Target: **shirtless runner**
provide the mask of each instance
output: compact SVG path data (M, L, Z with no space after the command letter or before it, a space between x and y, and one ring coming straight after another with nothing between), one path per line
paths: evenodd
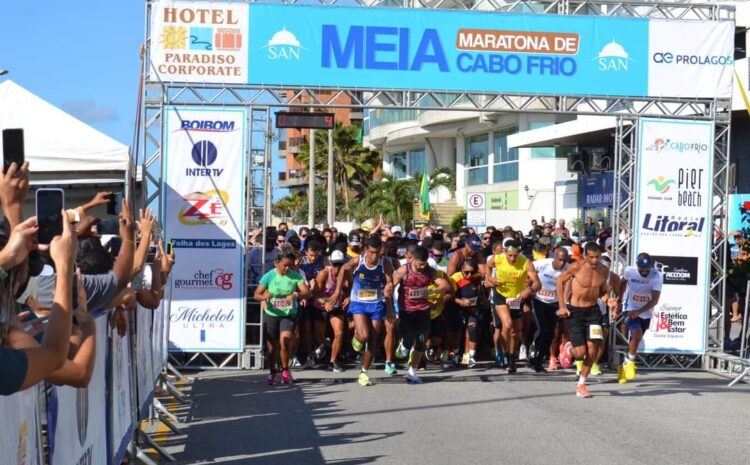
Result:
M603 341L601 313L598 304L598 299L604 295L608 289L609 269L600 262L601 248L595 243L589 242L584 249L585 259L571 265L559 278L557 284L557 293L559 301L559 310L558 315L562 318L568 318L568 326L573 347L572 354L575 359L583 360L583 365L577 385L576 396L584 398L591 397L586 385L586 381L599 348ZM565 284L570 282L571 289L570 306L565 302Z

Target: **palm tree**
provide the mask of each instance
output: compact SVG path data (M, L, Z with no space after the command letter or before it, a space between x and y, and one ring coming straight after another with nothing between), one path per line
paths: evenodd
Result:
M396 180L392 174L388 173L384 173L379 181L374 182L368 186L366 195L363 203L367 210L363 211L364 216L375 216L382 214L386 220L395 224L405 224L413 219L413 204L416 192L413 184L413 180Z
M280 199L272 206L285 220L289 217L297 215L302 208L306 203L307 200L305 195L300 192L295 192Z
M432 193L436 191L441 187L446 188L451 193L451 197L455 196L456 186L455 170L448 167L438 167L432 171L429 176L429 191ZM423 174L421 173L417 173L413 176L412 180L416 192L418 193L421 186Z
M361 127L360 123L353 123L346 127L338 120L334 125L333 134L334 170L334 180L337 194L344 199L344 210L349 213L351 209L349 204L352 190L357 192L357 198L362 198L366 195L367 186L373 181L375 173L382 164L382 158L379 152L364 148L358 140ZM328 182L326 175L328 167L328 138L327 131L320 130L315 132L315 170L324 176L323 188L327 190ZM301 164L303 173L307 174L309 167L309 145L302 145L296 159Z

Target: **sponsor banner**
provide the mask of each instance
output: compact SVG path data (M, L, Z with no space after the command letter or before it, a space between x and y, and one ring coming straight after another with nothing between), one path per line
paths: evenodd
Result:
M0 427L0 455L3 463L23 465L38 465L42 463L40 454L41 450L39 426L37 419L38 411L38 387L34 387L10 396L0 396L0 411L3 417Z
M110 363L109 378L110 393L109 398L109 451L113 459L111 463L120 463L126 451L126 447L132 438L133 431L131 389L132 384L131 373L130 337L128 333L123 337L118 336L117 331L112 331L109 362Z
M493 210L518 210L518 191L514 191L492 192L488 192L487 195L488 209Z
M156 0L151 3L150 58L150 80L217 83L247 83L248 35L249 10L247 4L212 2L190 2L167 0Z
M713 123L706 122L642 119L639 126L638 171L636 210L635 253L646 252L651 254L664 274L664 284L659 303L655 309L651 329L644 337L643 351L655 353L701 353L705 351L710 260L712 167L714 132Z
M734 31L734 22L698 21L654 21L638 18L514 14L418 9L370 8L364 16L361 8L251 4L250 11L248 83L256 85L315 86L408 89L438 89L442 91L473 91L583 95L730 98Z
M242 261L237 258L238 251L232 250L194 249L180 257L180 266L173 270L171 280L171 302L169 327L170 341L170 350L226 352L243 350L244 313Z
M154 388L155 382L153 375L152 346L152 310L142 307L138 304L136 312L136 354L137 394L139 410L141 419L146 417L150 398Z
M48 413L48 426L50 446L50 465L91 464L107 464L107 433L105 412L107 403L106 396L106 360L104 356L97 356L89 387L80 389L67 386L53 386L50 395ZM107 317L96 317L96 354L105 354L107 345Z
M649 25L649 60L648 95L678 97L713 96L720 98L732 98L732 74L734 67L734 45L735 23L730 21L712 22L663 20L650 20ZM717 87L712 93L707 87L708 82Z
M582 208L592 208L611 207L614 202L614 172L603 172L584 176L582 181L583 187Z

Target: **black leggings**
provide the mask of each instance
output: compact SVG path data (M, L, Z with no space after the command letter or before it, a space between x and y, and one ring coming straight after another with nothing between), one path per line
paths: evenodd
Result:
M425 344L429 335L431 326L430 311L417 311L415 312L401 312L399 315L399 330L402 337L404 346L408 349L412 348L418 352L425 352Z
M264 330L267 340L272 341L279 341L281 332L294 332L297 321L296 315L287 317L273 316L266 314L264 317Z
M548 304L534 298L533 303L533 314L537 329L534 338L534 344L540 361L549 356L551 342L554 336L555 329L558 321L558 317L556 313L559 308L557 304Z

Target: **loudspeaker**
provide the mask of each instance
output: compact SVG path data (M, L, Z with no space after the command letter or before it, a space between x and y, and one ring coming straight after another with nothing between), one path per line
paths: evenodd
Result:
M587 173L588 171L589 156L587 152L582 150L576 152L572 152L567 154L567 171L572 172L583 174Z
M591 151L590 169L592 172L597 171L609 171L613 169L613 157L611 153L607 150L601 149L603 150Z

